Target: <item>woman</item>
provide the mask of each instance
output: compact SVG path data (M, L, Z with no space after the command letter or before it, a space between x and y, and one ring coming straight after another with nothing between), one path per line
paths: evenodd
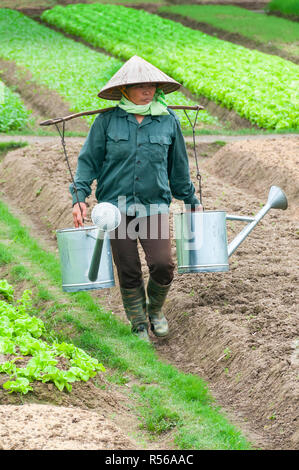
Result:
M75 227L82 226L86 213L85 199L91 194L91 183L97 179L96 197L99 202L109 202L119 207L122 214L121 225L110 235L113 258L117 269L124 308L132 327L132 332L148 341L148 319L154 335L161 337L166 336L169 330L167 321L162 311L163 306L174 276L174 265L171 253L171 244L169 232L169 207L173 197L184 201L190 210L197 210L200 204L196 196L194 187L190 179L187 153L178 118L173 111L167 108L164 95L178 89L181 85L138 56L134 56L116 73L98 95L104 99L120 100L117 106L97 116L79 155L75 181L77 188L77 197L72 184L70 190L73 196L73 217ZM150 275L146 291L144 285L137 243L138 238L144 251Z

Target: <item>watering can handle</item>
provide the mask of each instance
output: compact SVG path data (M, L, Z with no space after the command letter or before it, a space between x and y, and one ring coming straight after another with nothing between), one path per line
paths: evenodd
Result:
M193 140L193 148L195 160L196 161L197 173L196 177L198 181L199 189L199 194L200 206L203 208L200 210L204 210L204 208L202 202L202 181L201 174L200 174L198 161L196 149L195 134L195 128L199 111L199 110L203 108L198 107L197 110L194 122L193 125L185 109L184 108L184 112L189 121L190 124L192 128Z
M101 259L102 251L104 240L104 233L100 231L99 232L96 241L90 266L88 274L88 277L91 282L95 282L97 280L100 263Z

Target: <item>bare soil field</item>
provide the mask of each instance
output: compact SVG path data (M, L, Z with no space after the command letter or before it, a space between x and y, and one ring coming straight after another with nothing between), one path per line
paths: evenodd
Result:
M299 181L298 136L282 139L233 142L222 147L218 144L201 144L198 149L203 185L203 201L206 210L226 210L229 214L250 215L257 212L266 201L269 188L273 184L281 187L288 195L289 207L286 211L272 209L232 256L229 272L176 275L165 309L170 325L170 336L163 340L152 337L152 341L161 358L184 371L199 375L207 381L212 393L234 423L261 449L299 449L298 420L298 248L299 242L298 221ZM54 138L53 143L36 144L8 153L1 164L1 196L32 228L32 233L57 252L55 230L72 226L71 203L68 191L69 177L59 140ZM138 444L129 438L125 441L123 437L133 426L128 408L126 395L119 389L103 390L90 384L77 384L73 394L59 393L45 385L33 392L34 402L48 406L59 405L64 421L68 422L70 412L65 413L65 407L70 409L74 420L78 411L88 442L69 437L67 424L63 436L53 432L55 415L59 421L59 409L54 415L47 431L24 442L24 433L13 445L11 440L3 442L3 447L31 448L67 447L72 445L78 448L138 448ZM94 292L94 297L126 322L117 286ZM12 433L23 425L24 417L17 408L12 408L13 414L5 414L7 420L13 419ZM74 170L80 145L69 140L67 144L71 163ZM17 397L1 393L2 411L8 406L21 404ZM228 240L236 235L244 224L240 222L228 222ZM104 426L104 436L111 434L111 442L98 443L98 426ZM192 151L190 149L190 164L192 177L196 185L196 169ZM88 432L84 416L80 414L82 409L90 412ZM182 210L181 202L173 201L172 213ZM48 408L37 408L40 416L48 417ZM160 442L157 448L169 449L170 442ZM112 424L103 420L111 417L112 410L117 417ZM147 271L143 255L140 251L146 280ZM22 175L16 187L14 177L17 173ZM27 412L35 419L36 407ZM175 241L173 236L173 254L176 259ZM91 197L89 212L96 201ZM0 442L4 438L0 426Z

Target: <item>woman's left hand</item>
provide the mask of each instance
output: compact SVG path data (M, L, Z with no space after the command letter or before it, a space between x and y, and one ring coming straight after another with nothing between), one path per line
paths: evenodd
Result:
M186 212L203 212L204 209L202 205L197 205L196 207L192 208L188 211Z

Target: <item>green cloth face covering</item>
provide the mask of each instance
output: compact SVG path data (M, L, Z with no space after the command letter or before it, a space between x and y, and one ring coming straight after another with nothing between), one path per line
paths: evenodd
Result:
M167 106L164 93L161 89L157 88L156 92L152 101L145 105L137 105L130 101L123 95L118 105L119 107L129 113L143 115L151 115L155 116L160 115L168 115L169 113L167 109Z

